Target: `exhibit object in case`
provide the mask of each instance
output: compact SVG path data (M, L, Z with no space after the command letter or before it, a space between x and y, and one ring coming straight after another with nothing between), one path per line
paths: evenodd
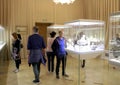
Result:
M115 12L117 13L112 13L109 18L109 25L110 23L109 28L109 61L110 63L115 65L120 66L120 12Z
M64 35L66 39L67 43L67 48L66 48L67 50L82 54L97 52L103 52L104 50L104 26L105 28L104 24L105 25L104 21L96 20L92 20L80 19L78 20L77 20L70 22L65 23L65 26L69 27L65 29L64 28L64 33L65 31Z

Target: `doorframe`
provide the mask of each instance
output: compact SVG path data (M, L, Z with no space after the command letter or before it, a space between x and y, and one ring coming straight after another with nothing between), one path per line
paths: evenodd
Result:
M45 22L47 23L43 22L35 22L35 26L38 26L40 29L40 26L44 26L43 25L47 27L45 29L47 30L48 25L49 26L55 24L51 22ZM46 40L44 40L46 45L47 43L47 37L42 37ZM47 35L47 31L46 30L46 35Z

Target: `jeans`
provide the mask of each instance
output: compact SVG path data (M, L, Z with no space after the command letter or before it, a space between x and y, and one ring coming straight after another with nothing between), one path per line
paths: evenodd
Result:
M55 54L52 52L47 52L48 64L48 71L49 71L53 72L54 70L54 62Z
M32 63L34 75L35 75L35 80L39 80L40 70L40 66L41 62L37 62L39 63Z
M16 67L18 70L21 63L21 59L17 59L19 60L15 60Z
M61 57L57 57L56 72L56 75L59 75L59 71L61 60L62 62L62 75L65 75L66 61L66 57L68 56L63 56L60 58Z

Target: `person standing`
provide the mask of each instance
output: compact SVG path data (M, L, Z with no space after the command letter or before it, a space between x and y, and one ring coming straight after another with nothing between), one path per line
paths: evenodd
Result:
M54 62L55 54L52 49L51 46L52 45L55 38L56 32L52 31L50 34L50 36L47 41L47 51L48 65L48 71L50 72L54 72Z
M18 39L21 40L22 40L21 33L20 35L20 30L17 31Z
M115 40L114 38L115 43L112 47L114 48L112 48L114 57L117 58L120 56L120 50L119 52L120 45L119 47L120 43L120 39L119 34L118 32L115 36Z
M63 31L59 31L59 36L57 37L56 38L53 43L52 46L52 48L55 53L57 59L56 68L56 78L59 79L60 78L59 75L59 71L61 60L62 62L62 76L68 77L69 76L65 73L66 63L66 53L65 46L66 48L65 39L63 36Z
M13 59L15 60L16 68L14 71L15 73L19 72L19 67L21 63L20 50L20 40L18 38L17 33L13 32L15 33L12 33L13 40L12 45L12 51Z
M116 37L115 39L117 44L120 44L120 38L118 33L117 32Z
M27 46L29 57L28 61L29 65L32 64L34 74L35 78L33 81L35 83L36 83L40 82L39 78L40 72L40 65L42 62L45 66L45 62L47 61L44 61L44 57L43 56L45 52L45 48L46 48L43 38L43 37L38 34L38 27L33 27L33 34L28 37L28 42Z

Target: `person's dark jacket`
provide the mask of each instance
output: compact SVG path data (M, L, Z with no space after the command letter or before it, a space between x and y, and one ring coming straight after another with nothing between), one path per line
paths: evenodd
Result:
M56 38L53 43L51 47L56 56L60 56L59 54L59 50L60 46L59 48L60 44L59 46L59 39L58 41L59 37L56 37ZM66 54L65 53L65 55L66 55Z
M51 47L52 49L55 54L56 55L57 55L59 46L59 44L57 40L58 37L56 37L56 38L53 42L53 43Z
M42 52L43 51L41 50L46 48L43 38L43 37L38 34L34 34L28 37L27 49L31 51L30 52L28 60L29 65L33 63L37 63L41 61L43 65L44 64L45 66L46 62L46 59L45 61L44 56Z
M17 34L18 37L21 41L22 39L21 34Z
M12 45L13 47L13 52L17 54L19 54L20 50L20 40L17 39Z

